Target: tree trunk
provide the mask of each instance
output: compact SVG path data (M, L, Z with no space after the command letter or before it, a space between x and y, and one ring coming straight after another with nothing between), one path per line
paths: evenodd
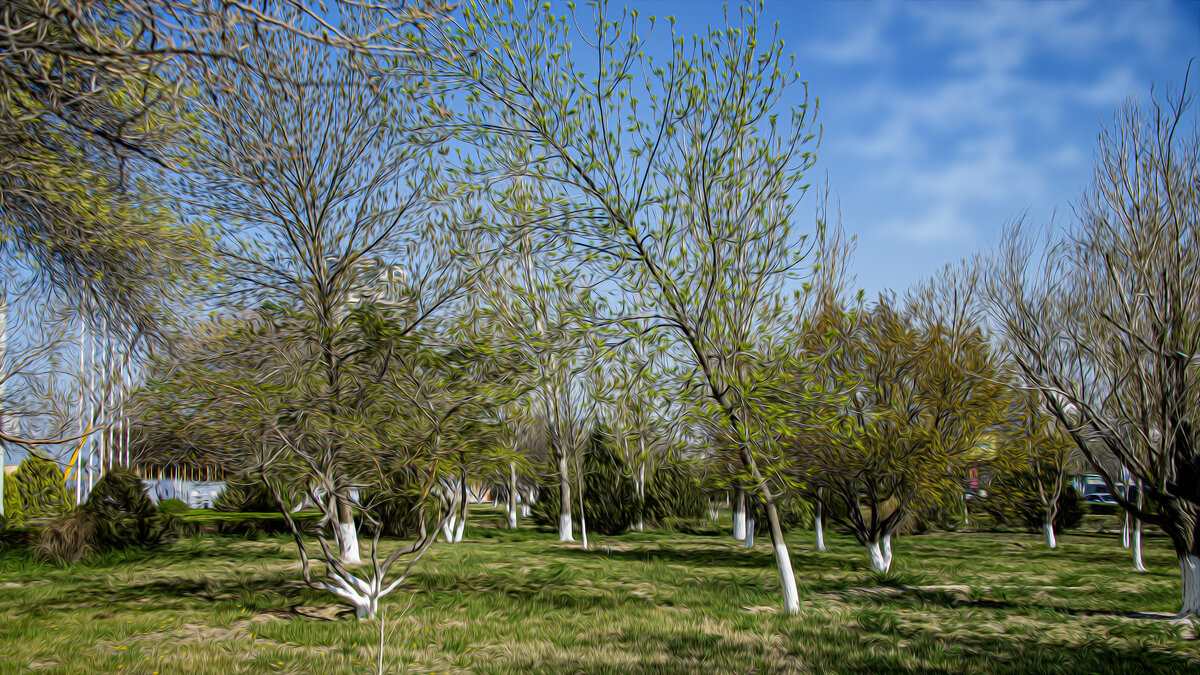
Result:
M361 564L358 539L352 511L348 499L337 497L338 525L339 561L344 564Z
M1055 549L1057 545L1052 521L1044 521L1042 527L1045 542L1049 549Z
M525 497L522 501L521 508L521 517L528 518L531 514L531 507L535 500L536 487L531 487L525 492Z
M785 612L789 614L797 614L799 610L799 599L794 572L791 565L789 552L785 542L775 503L768 497L765 508L783 594Z
M1133 551L1134 571L1147 571L1143 563L1141 546L1142 524L1140 519L1135 519L1134 526L1132 547ZM1140 480L1137 486L1138 492L1136 502L1139 509L1143 507L1143 489Z
M1131 542L1131 516L1128 511L1124 511L1122 530L1122 546L1127 549L1130 548Z
M815 506L814 525L816 540L816 550L823 553L827 550L825 544L823 526L823 507L822 490L818 490L818 498Z
M754 544L754 539L755 521L751 512L747 512L745 529L744 546L746 548L753 548Z
M515 462L510 462L510 478L508 494L508 527L511 529L516 529L518 525L517 516L517 498L518 494L517 485L517 476Z
M735 539L744 540L745 536L745 513L744 492L740 487L735 490L733 501L733 536Z
M1200 616L1200 556L1193 554L1186 554L1179 557L1182 580L1182 607L1178 616L1181 618L1189 615Z
M467 519L469 491L467 476L464 470L461 478L460 485L460 495L458 517L455 526L453 542L457 543L462 541Z
M892 561L892 550L891 543L892 535L888 533L882 536L880 547L885 571L890 570L890 565Z
M634 479L638 498L638 513L636 527L637 531L644 532L645 492L645 463L643 460L639 466L638 476Z
M886 572L889 568L889 564L884 555L882 549L880 540L875 540L870 542L866 546L872 570L876 572Z
M1142 572L1146 570L1143 563L1141 542L1142 528L1140 520L1135 520L1132 536L1133 566L1134 571Z
M708 516L709 520L715 522L718 518L718 513L717 506L713 503L712 499L708 499Z
M568 460L566 454L560 452L558 456L558 464L560 491L559 542L573 542L571 493L568 475Z

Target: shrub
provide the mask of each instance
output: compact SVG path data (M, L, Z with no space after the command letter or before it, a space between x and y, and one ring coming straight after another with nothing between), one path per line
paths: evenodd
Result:
M683 463L663 466L650 477L645 488L644 518L652 523L665 525L668 519L687 520L700 520L706 518L707 500L701 489L699 481L689 465Z
M59 517L72 511L72 504L66 489L63 474L57 463L35 456L30 456L21 462L20 466L10 477L6 477L3 494L5 511L11 525L19 525L36 518Z
M93 520L86 512L79 510L74 513L51 521L40 531L35 548L35 552L39 558L60 567L65 567L89 558L97 552L94 532L92 526Z
M187 503L181 500L172 498L164 500L158 504L158 508L160 512L167 514L177 514L189 512L190 508Z
M167 529L168 517L158 511L147 495L142 481L131 472L121 469L112 469L107 472L96 485L80 510L92 520L91 524L95 547L99 550L113 550L156 545Z
M241 483L228 483L213 503L213 510L221 512L260 513L270 513L277 512L280 508L272 495L260 481L247 480Z
M88 558L97 552L157 545L170 527L171 516L159 512L146 494L141 479L126 470L114 469L107 472L94 487L85 504L71 514L51 521L40 533L35 549L41 558L58 566L66 566Z
M406 538L414 537L419 533L420 523L419 517L420 491L418 486L410 485L402 476L391 480L385 490L372 493L364 493L362 503L368 506L372 516L380 521L383 536Z
M1022 526L1032 531L1041 531L1043 516L1043 509L1034 491L1022 488L1021 484L1011 480L996 480L988 489L989 497L980 501L982 508L998 522L1015 526ZM1079 525L1084 515L1084 509L1081 497L1072 485L1067 482L1062 489L1054 522L1055 531L1071 529Z
M788 495L776 500L776 506L782 530L786 532L797 530L807 530L812 528L814 513L813 507L809 502L798 495ZM748 501L750 506L749 513L753 516L756 536L769 536L769 523L766 517L765 505L759 497Z

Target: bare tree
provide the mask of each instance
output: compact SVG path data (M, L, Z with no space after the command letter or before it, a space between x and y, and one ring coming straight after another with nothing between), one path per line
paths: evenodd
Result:
M1058 237L1042 239L1019 223L1010 229L988 275L991 307L1028 382L1041 393L1047 407L1103 478L1119 505L1139 519L1162 527L1171 538L1182 574L1182 616L1200 614L1200 452L1197 435L1200 389L1200 140L1186 87L1145 104L1129 102L1100 136L1093 187L1080 204L1075 221ZM1123 465L1143 488L1149 508L1118 488L1118 467Z

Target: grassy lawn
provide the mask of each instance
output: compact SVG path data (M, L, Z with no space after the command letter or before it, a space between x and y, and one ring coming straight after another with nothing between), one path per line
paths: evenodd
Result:
M870 573L864 552L851 538L829 535L830 552L814 553L810 532L793 534L793 557L803 605L800 617L778 613L777 582L767 541L750 552L726 536L703 537L661 532L595 538L592 552L557 542L553 534L524 529L514 533L494 528L498 514L481 508L461 545L436 544L407 585L387 602L385 668L388 672L595 673L942 672L1200 672L1200 646L1189 626L1136 613L1174 613L1179 600L1179 570L1165 538L1149 538L1145 553L1149 573L1134 574L1117 535L1066 534L1058 551L1046 551L1039 536L1016 533L938 533L898 539L891 574ZM65 571L31 561L22 550L0 550L0 673L35 671L69 673L373 673L378 653L379 622L358 622L330 596L300 587L293 545L285 537L254 539L212 535L176 541L161 551L112 555Z

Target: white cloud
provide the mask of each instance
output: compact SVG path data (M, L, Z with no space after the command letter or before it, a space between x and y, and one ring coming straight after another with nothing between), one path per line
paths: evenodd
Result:
M1004 219L1036 202L1056 199L1048 190L1064 167L1078 167L1090 158L1090 152L1068 137L1080 106L1108 111L1143 84L1133 66L1115 63L1111 55L1161 48L1164 34L1170 34L1170 14L1161 6L1103 6L1103 12L1088 4L995 2L885 5L873 21L853 25L841 39L815 49L826 61L872 64L871 54L894 54L899 62L871 69L856 86L838 94L839 115L857 120L856 136L827 136L826 153L846 153L857 162L858 180L875 201L894 206L877 230L907 241L925 243L964 243L974 239L983 219Z

